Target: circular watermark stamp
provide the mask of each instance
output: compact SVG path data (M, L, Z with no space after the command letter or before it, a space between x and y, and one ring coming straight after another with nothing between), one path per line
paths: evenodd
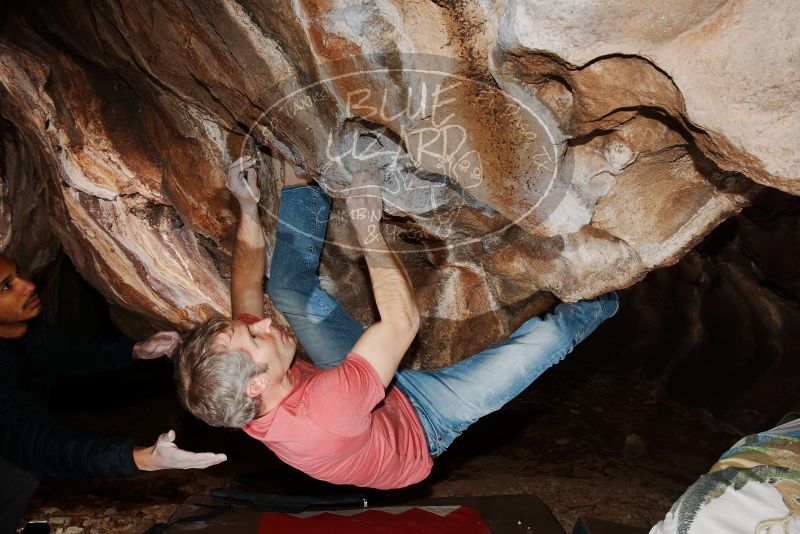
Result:
M383 224L362 207L346 212L353 222L369 217L373 231L380 227L385 241L414 241L414 252L450 249L494 237L516 224L532 232L557 204L565 189L563 164L564 138L550 112L528 87L487 76L464 74L450 58L420 55L405 55L393 58L364 56L333 64L318 66L319 80L303 84L295 76L274 87L275 101L249 126L248 137L271 148L272 152L305 175L310 175L330 197L345 198L379 196L383 211L403 224ZM284 231L306 232L311 226L306 221L280 220ZM233 158L247 154L248 140ZM278 208L268 213L278 219Z

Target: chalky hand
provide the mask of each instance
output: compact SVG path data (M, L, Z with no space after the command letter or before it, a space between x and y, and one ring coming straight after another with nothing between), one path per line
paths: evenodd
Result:
M253 167L257 161L251 156L242 156L235 161L229 166L227 174L228 174L227 187L236 198L241 205L258 203L260 197L260 191L258 187L257 173Z

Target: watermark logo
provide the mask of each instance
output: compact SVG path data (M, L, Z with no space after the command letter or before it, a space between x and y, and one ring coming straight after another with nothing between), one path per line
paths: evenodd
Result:
M516 224L529 229L545 217L547 208L557 204L552 197L564 188L553 187L559 179L563 140L549 112L530 90L460 73L450 60L425 56L402 56L402 68L364 67L381 62L372 57L319 69L332 74L310 84L301 85L290 79L278 86L276 100L251 127L249 133L257 142L269 145L285 159L305 169L330 196L340 198L369 195L380 196L383 211L395 219L384 221L382 232L387 241L410 240L418 244L414 251L457 247L491 237ZM400 220L403 224L385 224ZM493 220L504 224L488 224Z

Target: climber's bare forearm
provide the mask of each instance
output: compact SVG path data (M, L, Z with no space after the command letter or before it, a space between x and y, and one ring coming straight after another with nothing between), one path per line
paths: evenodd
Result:
M257 203L246 203L241 206L241 211L235 240L231 278L231 308L233 317L246 313L259 317L263 316L264 299L263 292L263 283L265 272L265 241L258 214Z
M356 230L368 266L374 297L379 313L381 321L395 323L401 325L413 325L419 321L419 314L412 286L406 271L403 265L396 254L388 245L380 232L371 234Z
M402 263L386 242L379 230L362 228L354 220L354 225L368 265L374 297L379 311L380 320L367 329L353 348L354 352L365 358L376 370L384 386L388 386L392 380L399 364L416 335L419 327L419 314L412 286Z

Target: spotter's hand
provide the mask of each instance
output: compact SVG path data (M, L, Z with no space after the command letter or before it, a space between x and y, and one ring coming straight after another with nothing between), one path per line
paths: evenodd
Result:
M137 359L147 360L154 359L164 356L171 358L182 343L182 338L176 331L164 331L157 333L145 340L136 343L133 348L133 357Z
M165 469L203 469L221 463L227 459L226 455L207 452L203 453L198 453L182 450L174 443L176 436L175 431L171 430L161 435L153 446L144 448L136 448L133 453L134 461L139 469L145 471L153 471Z

